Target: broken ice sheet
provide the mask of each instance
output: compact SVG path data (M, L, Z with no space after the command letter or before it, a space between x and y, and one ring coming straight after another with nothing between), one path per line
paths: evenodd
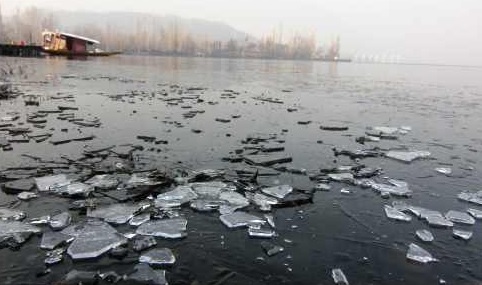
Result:
M40 248L44 249L48 249L51 250L65 243L67 243L73 240L74 238L70 236L63 234L59 232L50 232L48 231L43 233L40 245Z
M422 263L436 262L439 260L435 258L429 253L429 252L417 245L413 243L411 243L408 250L406 255L407 259L417 262Z
M230 191L224 191L219 195L219 199L227 202L231 205L238 206L237 208L242 208L248 206L249 206L249 200L239 193L238 192Z
M65 251L65 248L60 248L48 252L46 253L46 257L44 261L45 264L48 265L52 265L61 262L63 259L63 255Z
M119 183L119 182L116 176L112 175L105 174L103 175L97 175L84 182L86 184L102 189L108 189L115 188Z
M68 213L70 212L62 212L62 213L52 216L48 222L50 227L54 230L61 230L68 226L70 224L71 220L71 215Z
M207 200L201 199L203 200L196 200L192 202L191 201L190 207L195 210L201 212L207 212L214 211L220 208L220 206L224 205L227 203L225 201L217 200Z
M90 220L83 224L69 226L61 232L75 237L75 239L68 248L67 252L72 259L80 259L95 258L107 252L111 249L119 246L127 242L126 238L120 234L113 228L106 223L101 221Z
M430 231L423 229L416 231L416 235L421 241L426 242L432 242L434 240L434 236L433 235Z
M226 226L230 228L243 227L250 225L257 225L255 224L261 225L266 223L267 222L263 219L259 217L243 212L239 211L232 213L220 215L220 219Z
M385 155L390 158L408 163L418 159L430 157L431 153L427 151L388 151Z
M277 198L282 199L287 195L293 191L293 187L289 185L280 185L271 187L265 188L264 187L261 191L266 194Z
M148 264L141 263L134 267L135 272L129 275L125 280L128 282L137 282L142 284L163 285L167 285L168 283L166 279L164 270L155 270L151 268Z
M68 177L64 174L59 174L57 175L47 176L36 178L35 177L35 182L39 191L49 191L51 190L55 187L67 185L71 183L71 180L67 178Z
M445 218L453 222L458 223L464 224L471 225L475 224L475 219L467 213L458 211L450 210L445 214Z
M187 186L177 186L175 189L158 195L155 201L155 207L160 208L176 207L189 202L193 200L198 198L198 195L193 191L191 187Z
M391 206L387 205L385 205L384 208L386 214L388 218L396 220L409 222L412 218L408 215L404 213L397 210Z
M482 219L482 211L480 210L475 209L471 208L467 209L467 211L470 215L476 219Z
M150 178L151 173L133 173L127 183L127 185L134 187L141 186L152 186L162 184L162 182L158 181L157 181L151 177Z
M186 237L187 223L187 219L180 217L168 219L158 220L152 220L141 225L140 225L136 231L137 234L143 235L154 236L172 239L181 238Z
M332 277L335 284L340 285L349 285L349 283L345 275L341 269L339 268L335 268L337 269L332 269Z
M26 216L25 212L19 210L7 208L0 208L0 220L9 220L16 221L23 220Z
M194 183L189 184L189 185L192 189L199 197L207 199L218 199L220 194L223 189L224 188L228 185L222 182L212 181L214 182Z
M402 186L402 184L398 184L399 186L395 185L391 185L373 182L370 185L372 189L382 194L383 193L388 193L391 195L405 197L409 197L412 195L412 191L407 187L409 186Z
M171 265L175 263L176 259L174 255L170 249L166 248L162 248L158 249L153 249L146 252L139 257L139 262L142 263L147 263L151 265Z
M27 234L25 235L41 233L41 229L35 226L24 223L17 221L8 221L0 220L0 237L1 239L5 239L20 234Z
M452 222L444 217L439 213L434 214L430 213L432 214L425 215L423 218L428 222L429 226L434 227L453 227L453 222Z
M17 197L20 200L27 201L38 197L38 195L32 192L22 192L18 194Z
M454 237L459 239L468 240L472 238L473 233L469 231L461 230L457 229L453 229L453 235Z
M139 252L143 250L154 246L157 245L157 241L156 241L155 237L151 236L136 236L134 239L133 247L134 251L135 251Z
M140 205L120 204L113 204L106 206L102 207L98 207L94 209L87 212L87 216L90 217L102 219L108 223L119 224L124 224L128 222L140 208Z
M52 187L52 191L58 194L65 196L82 196L86 197L87 196L92 192L94 191L94 187L83 183L77 182L78 183L74 183L63 185L56 185Z

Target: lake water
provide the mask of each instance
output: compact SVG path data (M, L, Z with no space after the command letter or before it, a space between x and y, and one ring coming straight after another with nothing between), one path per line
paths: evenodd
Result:
M331 269L341 267L351 284L439 284L441 279L451 284L477 284L482 282L482 226L478 220L473 226L455 224L454 228L473 231L473 238L468 241L453 239L452 229L430 228L425 221L414 217L410 223L388 220L383 207L397 200L444 213L450 210L482 209L478 206L456 199L461 191L481 191L482 147L482 69L469 67L397 65L258 60L118 56L104 59L66 60L62 58L30 59L0 58L13 66L21 66L23 75L11 79L15 86L26 95L34 95L40 97L40 106L25 106L23 96L0 102L1 117L11 110L20 112L19 122L25 121L26 114L42 109L64 105L76 105L79 116L97 117L102 124L99 128L80 128L81 133L96 135L95 140L56 145L48 142L13 144L13 151L0 152L1 169L30 165L34 160L21 155L26 154L48 160L59 160L62 155L75 159L88 146L139 144L145 147L139 154L147 168L224 169L229 172L246 164L224 162L222 158L245 146L242 142L246 137L275 134L293 160L288 166L306 169L310 175L322 169L358 163L346 157L334 155L333 148L351 150L377 147L381 149L406 148L432 152L430 158L406 164L384 157L365 158L358 162L373 168L380 167L384 171L377 179L388 177L405 181L413 191L412 197L383 199L376 192L356 186L332 182L330 192L316 192L312 203L296 207L273 210L278 236L269 241L283 246L285 251L272 257L265 256L259 239L249 238L245 229L229 230L219 220L217 213L197 213L184 206L180 212L188 218L188 236L180 241L158 240L158 247L170 247L175 253L178 262L166 271L170 284L217 284L225 272L236 272L222 284L332 284ZM0 250L0 280L5 284L52 284L72 269L98 271L114 270L121 274L129 272L137 262L138 254L132 252L122 261L105 257L92 261L72 261L67 255L62 263L51 267L51 274L37 278L36 273L42 271L45 252L39 249L40 237L33 237L18 251ZM70 200L46 195L29 202L22 202L17 208L26 211L29 217L37 217L68 208ZM360 144L355 141L371 126L410 126L413 130L397 139ZM277 176L259 178L262 185L289 184L298 189L312 189L316 183L304 175L282 173ZM417 264L407 260L406 253L411 242L420 245L441 261L429 264ZM79 134L79 126L52 118L41 132L50 131L56 136ZM199 95L202 101L188 100L174 106L162 99L179 96L175 86L204 88L190 91L190 95ZM433 243L423 243L414 235L417 229L429 229L436 238ZM170 142L166 145L149 143L136 139L139 135L153 136ZM348 131L323 131L321 125L348 126ZM451 167L453 174L446 176L434 171L438 167ZM258 96L278 98L282 104L256 100ZM203 110L193 118L184 118L183 114L191 110ZM227 123L217 122L215 118L231 118L233 114L241 116ZM221 95L228 89L240 93L232 98ZM4 206L16 197L2 194ZM73 95L68 101L54 98ZM350 189L350 194L340 193L341 188ZM129 226L121 226L120 231L129 231ZM74 215L74 221L84 219ZM299 121L312 121L305 125ZM249 212L258 213L254 207Z

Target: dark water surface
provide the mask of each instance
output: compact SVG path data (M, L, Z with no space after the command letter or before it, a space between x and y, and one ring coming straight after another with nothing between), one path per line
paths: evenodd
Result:
M168 280L173 284L190 284L196 280L202 285L218 279L223 268L237 273L222 284L332 284L331 268L342 268L351 284L438 284L441 278L451 284L478 284L482 282L482 228L479 220L474 226L454 226L473 231L473 238L467 242L453 239L451 229L429 228L424 221L414 218L410 223L396 222L386 217L382 207L396 200L442 212L480 207L456 199L459 192L481 190L482 146L482 69L461 67L341 64L312 62L118 56L110 58L79 61L60 59L0 59L25 68L29 77L14 79L15 85L26 94L42 96L40 106L24 106L23 98L0 102L0 115L13 110L21 113L21 120L36 109L74 104L79 107L78 115L98 117L102 124L99 128L84 128L81 132L96 135L96 140L54 146L48 142L13 145L13 151L0 152L1 169L32 164L32 160L20 154L27 154L48 159L59 159L61 155L75 157L81 154L85 146L117 145L131 143L144 145L143 158L157 168L180 166L190 169L234 169L244 166L221 161L232 151L243 146L240 141L251 135L277 134L284 141L285 152L294 158L290 165L316 173L321 168L354 164L348 157L334 157L333 148L354 150L378 146L382 148L407 147L431 152L431 158L407 164L385 158L367 158L360 161L370 167L382 167L385 176L406 181L413 191L413 197L383 199L374 191L340 183L331 183L331 192L315 192L313 204L274 210L277 236L272 242L284 246L285 252L272 257L265 256L258 239L249 238L245 230L228 230L218 219L219 214L196 213L186 207L181 211L188 219L188 237L179 241L158 240L158 247L170 247L175 253L178 262L168 270ZM125 260L119 261L106 257L93 261L72 261L68 256L45 277L38 278L34 275L43 269L44 250L39 249L40 237L33 237L18 251L0 249L0 279L3 284L52 284L72 269L129 272L137 262L138 255L131 253ZM413 130L398 139L360 145L354 140L370 126L411 126ZM18 208L26 211L31 218L68 208L69 199L44 196L30 202L23 202ZM187 101L176 106L167 104L158 93L165 89L169 93L173 83L185 87L202 87L207 89L192 94L200 94L204 102ZM411 242L419 244L441 261L423 266L407 261L406 252ZM263 178L265 184L285 183L301 189L310 189L316 184L306 176L282 173L279 177ZM68 127L68 134L78 134L78 126L50 119L46 129L55 128L54 134L61 134L60 129ZM429 229L435 236L434 243L424 244L415 237L416 229ZM137 135L149 135L169 141L168 145L155 145L136 140ZM190 110L181 108L188 105L206 112L185 120L182 114ZM346 125L349 131L333 132L320 130L320 125ZM282 100L283 104L263 102L252 98L262 94ZM434 167L452 167L453 175L445 176L435 172ZM236 98L221 98L224 89L231 89L240 93ZM51 96L74 95L75 102L57 101ZM228 123L217 122L214 118L228 118L236 114L242 115ZM16 198L1 193L2 205ZM342 188L349 188L352 194L339 193ZM120 101L108 96L124 95ZM296 122L309 120L311 124L301 125ZM182 123L183 127L175 127L173 120ZM288 107L296 108L297 112L287 112ZM201 129L202 133L193 133L191 129Z

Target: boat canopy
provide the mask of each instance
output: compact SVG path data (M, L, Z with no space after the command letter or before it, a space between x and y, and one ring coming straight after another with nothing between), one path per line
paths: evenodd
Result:
M59 33L59 34L66 37L71 38L77 39L85 41L90 44L100 44L100 42L94 39L89 38L73 34L62 32Z

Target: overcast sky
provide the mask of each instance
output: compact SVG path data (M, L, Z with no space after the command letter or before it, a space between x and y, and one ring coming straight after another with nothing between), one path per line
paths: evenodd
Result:
M259 37L281 27L286 37L295 30L304 32L315 31L320 43L327 42L335 35L341 36L342 53L351 56L357 55L400 56L407 60L456 64L473 64L482 65L482 0L272 0L244 0L240 1L218 0L165 0L159 1L142 0L0 0L4 14L11 14L17 9L34 5L38 7L59 10L83 10L103 12L112 11L128 11L145 12L163 15L172 14L184 17L208 19L224 22Z

